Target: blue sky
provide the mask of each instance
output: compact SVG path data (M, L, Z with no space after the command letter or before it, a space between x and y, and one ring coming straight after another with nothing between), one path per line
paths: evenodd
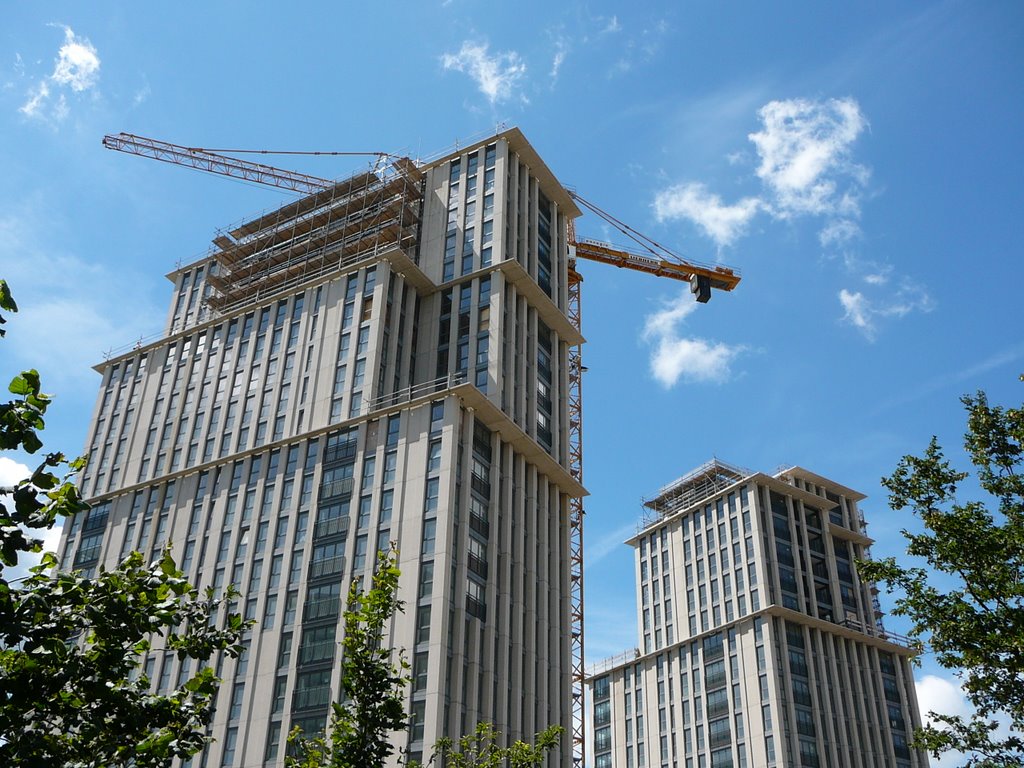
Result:
M565 185L688 258L734 265L744 273L739 289L696 308L675 282L584 263L585 421L588 663L635 645L632 555L621 543L634 531L643 497L712 456L765 472L796 463L863 491L876 557L900 553L902 518L889 511L878 479L936 433L955 457L963 422L957 396L984 388L996 402L1020 403L1024 352L1020 303L1024 52L1024 8L1017 2L795 3L490 3L449 1L378 4L203 3L143 8L108 2L7 4L0 40L0 265L24 311L9 324L0 374L35 364L59 398L48 427L49 445L75 452L82 445L99 377L89 368L111 350L161 330L169 291L163 274L204 252L215 230L288 199L278 192L107 152L101 135L126 130L196 147L387 151L429 156L505 125L518 125ZM328 177L345 175L363 160L277 158L277 164ZM578 222L580 236L616 239L591 215ZM927 656L918 676L937 673Z

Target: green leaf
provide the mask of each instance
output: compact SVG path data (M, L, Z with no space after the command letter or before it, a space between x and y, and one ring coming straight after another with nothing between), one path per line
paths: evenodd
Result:
M40 381L38 372L33 369L28 371L24 371L14 378L9 386L9 391L16 395L21 395L25 396L38 394L40 389Z

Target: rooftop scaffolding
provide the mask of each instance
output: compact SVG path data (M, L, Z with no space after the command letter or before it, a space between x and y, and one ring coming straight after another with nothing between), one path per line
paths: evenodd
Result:
M660 518L692 506L715 495L729 486L755 473L743 468L713 459L660 489L656 497L643 500L643 506L655 513L645 515L643 522L644 527Z
M218 268L207 280L216 292L206 300L214 310L225 312L242 303L277 293L286 288L395 247L401 248L415 263L420 209L422 172L410 160L396 159L383 173L363 172L327 186L323 190L261 216L215 238L211 256Z

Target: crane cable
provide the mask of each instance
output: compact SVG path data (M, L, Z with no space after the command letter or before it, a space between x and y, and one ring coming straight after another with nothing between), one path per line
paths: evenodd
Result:
M686 265L686 260L651 238L641 233L589 201L583 198L573 191L567 190L571 197L586 208L611 224L646 251L656 258L660 259L667 258L682 265Z

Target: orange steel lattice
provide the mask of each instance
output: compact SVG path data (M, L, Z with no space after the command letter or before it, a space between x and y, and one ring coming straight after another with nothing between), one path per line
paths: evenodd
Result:
M583 530L584 505L582 496L569 499L570 597L571 636L570 641L572 686L572 744L573 766L583 768L585 759L584 634ZM569 434L569 468L574 479L583 486L583 465L582 344L569 349L569 377L568 400ZM568 276L568 315L575 328L581 330L581 290L582 277L575 269L575 259L570 258ZM574 227L570 220L570 243L573 239Z

